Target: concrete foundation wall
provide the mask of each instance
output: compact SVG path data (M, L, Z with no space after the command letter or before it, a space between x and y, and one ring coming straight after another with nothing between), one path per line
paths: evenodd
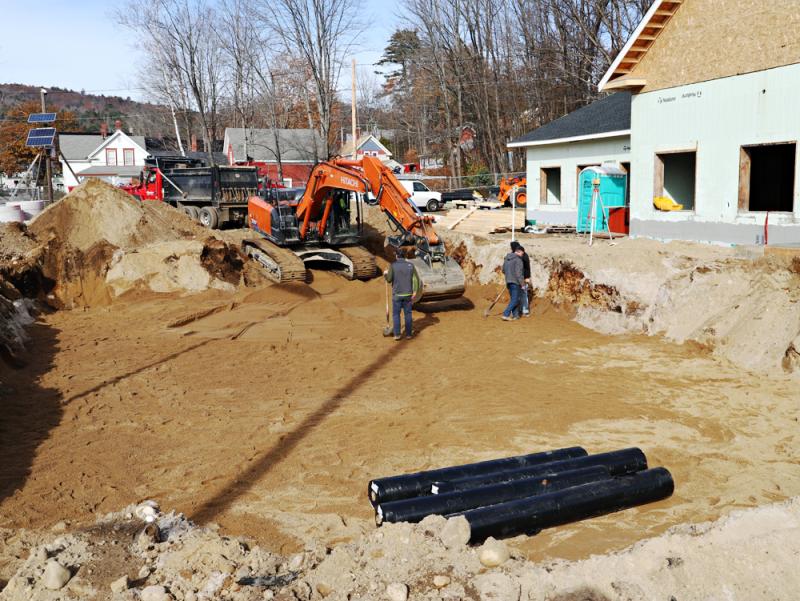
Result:
M766 71L633 96L632 102L631 235L728 243L756 243L755 235L762 233L766 214L762 212L740 212L738 204L741 146L789 142L800 139L800 112L795 108L800 94L800 64ZM656 179L656 154L696 150L695 210L679 212L661 212L653 207ZM783 228L781 236L798 236L786 242L800 241L800 228L788 227L800 223L800 178L795 177L793 213L770 213L771 233L773 227ZM710 224L723 224L730 227L717 227Z
M527 147L527 219L535 219L540 223L575 225L577 218L577 190L578 168L611 161L626 162L631 160L629 136ZM560 204L540 204L541 192L541 170L547 168L561 168Z
M765 228L763 224L733 224L716 222L643 220L632 219L630 225L631 237L643 237L666 241L679 240L687 241L719 243L737 245L744 245L763 244L765 235ZM794 225L769 225L767 234L769 244L781 245L800 243L800 224Z
M537 224L560 225L575 225L577 222L577 209L571 210L555 210L535 208L531 210L529 207L526 217L530 220L535 220Z

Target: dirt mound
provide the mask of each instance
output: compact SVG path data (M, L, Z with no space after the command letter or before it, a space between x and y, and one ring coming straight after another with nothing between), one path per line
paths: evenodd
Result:
M193 293L209 289L231 290L241 282L245 261L236 247L213 237L211 232L168 205L157 202L141 203L126 193L99 180L90 179L41 213L28 227L14 223L0 225L0 293L3 305L0 309L0 350L4 356L13 357L20 348L22 337L18 321L28 319L26 310L22 313L22 298L35 299L41 308L62 309L108 305L118 296L132 290L163 292ZM247 281L258 281L258 274L251 273Z
M99 180L90 179L61 200L44 211L30 226L30 232L45 243L41 272L51 285L42 286L50 302L58 308L108 304L115 297L134 289L158 292L196 292L211 288L230 289L240 283L243 261L238 250L211 236L209 231L169 205L157 202L140 202L126 193Z
M799 262L776 257L763 257L763 249L722 248L686 243L665 243L641 239L622 239L613 246L601 241L590 247L576 236L537 237L521 235L520 239L531 258L532 283L534 295L563 309L583 325L606 334L640 333L663 336L674 342L696 344L749 370L777 373L797 371L800 366L800 290ZM503 282L499 268L508 249L508 240L497 242L454 232L441 232L460 258L470 279L480 283Z
M47 208L30 224L30 231L42 241L54 236L65 244L84 251L103 240L119 248L127 249L159 241L179 239L190 239L207 236L209 232L182 213L165 204L157 202L139 202L128 194L100 180L89 179L58 202Z

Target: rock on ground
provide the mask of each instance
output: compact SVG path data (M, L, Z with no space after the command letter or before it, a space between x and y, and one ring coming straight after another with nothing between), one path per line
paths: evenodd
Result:
M51 559L46 564L43 576L43 583L45 587L51 590L59 590L69 581L71 576L70 571L55 560Z
M531 601L589 599L596 601L625 601L735 599L762 601L794 598L800 587L800 571L796 570L800 551L800 497L780 504L737 512L715 523L677 526L664 535L641 542L624 551L577 561L556 560L537 565L514 556L489 569L477 559L481 549L463 546L449 550L438 537L443 519L417 524L387 524L350 543L306 550L302 563L270 553L243 540L223 536L213 528L199 528L178 514L160 514L156 522L162 535L160 541L140 546L133 535L146 524L132 515L135 505L104 517L95 526L61 534L51 532L14 534L30 551L45 546L55 557L43 564L33 551L20 563L0 595L3 601L54 599L44 577L46 571L60 572L55 561L78 570L62 587L73 598L89 598L91 591L109 591L111 580L102 585L94 577L111 569L97 560L110 545L124 553L124 565L133 571L142 564L150 567L138 575L145 581L126 593L122 577L113 584L119 598L145 601L223 599L239 601L274 598L292 601L406 599L437 601L443 599L479 599L483 601ZM25 555L25 548L15 547L14 554ZM290 564L300 571L288 570Z

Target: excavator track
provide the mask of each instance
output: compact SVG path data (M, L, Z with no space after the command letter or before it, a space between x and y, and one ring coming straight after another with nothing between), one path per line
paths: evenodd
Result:
M377 266L374 255L364 248L360 246L354 246L350 247L342 247L337 249L352 262L353 268L351 274L344 274L349 279L367 280L376 276Z
M257 239L245 239L242 243L243 252L255 260L264 267L268 277L278 283L297 282L307 282L307 271L303 260L290 250L278 246L262 238Z

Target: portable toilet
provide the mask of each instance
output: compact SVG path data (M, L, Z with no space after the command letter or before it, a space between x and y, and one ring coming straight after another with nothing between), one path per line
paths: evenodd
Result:
M580 172L578 185L578 206L577 225L576 229L578 233L589 233L592 228L592 216L590 212L594 191L594 181L599 181L599 199L595 199L594 218L594 232L609 232L609 217L614 208L624 208L626 204L627 174L623 168L617 163L606 163L601 166L587 167Z

